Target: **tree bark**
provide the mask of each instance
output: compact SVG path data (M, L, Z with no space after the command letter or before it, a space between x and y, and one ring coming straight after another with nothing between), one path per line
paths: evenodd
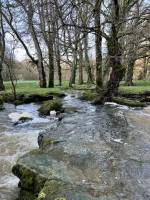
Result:
M129 57L130 61L129 59L127 68L126 77L125 84L128 86L133 86L133 73L135 62L137 60L133 59L130 59Z
M49 54L49 85L48 83L49 88L53 88L54 86L54 62L53 55L54 57L53 48L53 44L50 44L50 47L48 48Z
M3 26L3 21L1 9L1 0L0 2L0 91L4 90L5 89L2 76L3 63L4 59L5 49L5 40L4 36L5 38Z
M82 85L83 83L83 51L81 41L79 45L80 46L79 49L80 47L79 52L79 84Z
M93 83L93 77L91 69L89 57L88 52L88 32L87 34L85 30L84 39L84 55L85 53L84 57L85 61L85 65L87 73L87 77L88 75L87 79L87 83L89 84Z
M71 69L71 74L69 83L69 87L72 87L72 84L75 84L76 75L77 65L77 51L75 48L73 55L74 53L73 60L74 58Z
M107 84L105 93L104 98L107 100L111 100L113 96L117 96L118 94L118 90L120 81L122 80L125 74L125 68L122 66L121 61L121 54L122 56L121 48L120 44L118 40L117 33L118 33L115 25L112 25L112 34L108 41L107 46L108 44L108 50L109 62L109 66L110 66L112 70L110 76L110 78Z
M56 60L58 73L59 85L60 87L62 84L62 75L61 68L61 64L60 60L61 62L60 48L59 32L58 20L57 18L56 25L56 30L57 28L56 35L55 45L56 49L55 47L56 56Z
M96 55L96 84L97 88L102 88L103 84L102 75L102 53L101 51L102 45L101 28L100 12L101 8L101 0L98 0L96 4L95 13L95 39Z
M35 28L33 22L33 9L31 0L28 3L28 9L27 11L25 7L24 9L26 12L28 18L28 22L29 28L34 44L35 48L37 52L38 62L37 60L37 65L39 76L39 80L40 84L39 82L41 88L46 88L46 77L44 68L43 59L42 53L39 41L38 40L38 39Z

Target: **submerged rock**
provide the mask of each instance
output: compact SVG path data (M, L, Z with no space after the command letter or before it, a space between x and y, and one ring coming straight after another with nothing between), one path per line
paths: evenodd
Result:
M49 115L50 111L56 110L54 111L60 111L62 108L62 104L60 100L56 99L53 100L47 101L43 102L43 103L39 109L40 114L45 115Z
M18 123L22 123L32 120L32 117L30 113L25 112L20 114L20 113L15 112L13 113L12 113L8 115L10 119L11 119L13 123L18 124Z

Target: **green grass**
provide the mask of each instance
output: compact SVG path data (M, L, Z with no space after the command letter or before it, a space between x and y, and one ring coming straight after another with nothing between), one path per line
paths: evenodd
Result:
M40 88L38 84L38 81L19 81L18 80L16 90L17 88L17 94L24 94L28 95L33 94L45 95L49 93L56 94L61 93L59 94L63 93L63 90L68 89L69 89L69 82L67 81L63 81L63 86L61 87L58 86L58 81L56 81L55 86L56 84L55 88ZM150 81L135 81L134 84L134 86L125 86L123 82L120 85L119 91L122 93L126 93L133 94L143 93L149 91L150 93ZM83 84L85 85L80 85L76 84L78 85L73 85L73 88L71 89L82 90L91 90L95 88L95 85L89 85ZM5 82L5 89L6 89L4 93L7 94L12 94L12 87L10 82Z
M37 81L19 81L17 82L17 86L16 88L17 94L28 94L26 95L34 94L45 95L49 93L54 93L52 94L58 93L62 93L62 89L60 87L50 88L40 88ZM8 94L12 93L12 86L10 82L6 82L4 83L5 85L5 92L3 93Z
M145 81L136 81L134 82L134 86L125 86L124 83L121 83L119 90L121 93L138 94L146 92L150 92L150 81L146 80L148 81L143 80Z

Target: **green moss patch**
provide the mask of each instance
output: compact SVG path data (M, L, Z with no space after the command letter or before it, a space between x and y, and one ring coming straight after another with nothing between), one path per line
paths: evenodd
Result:
M54 110L57 111L61 111L62 107L62 104L60 100L59 99L56 99L48 101L43 102L43 103L39 109L38 112L39 110L40 114L45 115L49 115L50 111Z
M138 101L125 98L119 97L113 97L112 101L113 99L113 102L123 105L126 105L132 107L144 107L145 105L145 103Z
M87 92L83 92L79 98L81 100L89 101L93 101L96 97L97 96L96 93L92 93L91 91Z

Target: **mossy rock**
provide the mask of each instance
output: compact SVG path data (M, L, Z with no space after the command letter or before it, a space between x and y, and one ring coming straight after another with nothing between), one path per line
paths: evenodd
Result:
M113 99L113 102L123 105L126 105L132 107L142 107L146 106L146 104L142 102L138 101L125 98L119 97L113 97L112 101Z
M19 194L19 198L16 200L36 200L37 196L38 195L33 194L30 192L24 190L20 190Z
M13 166L12 170L13 174L17 176L20 179L19 186L21 189L27 191L32 194L38 194L39 192L43 187L46 180L46 178L42 176L41 175L36 173L35 170L30 169L25 166L21 164L18 164L17 162L17 164Z
M26 122L31 121L33 119L30 117L21 117L19 120L19 122L23 123Z
M93 101L96 97L97 96L96 93L94 93L90 91L88 92L83 92L79 98L81 100L89 101Z
M55 145L57 145L57 144L61 142L59 141L57 141L52 139L45 135L42 137L42 141L39 141L39 136L38 139L39 148L43 150L47 148L48 147Z
M38 196L37 200L80 200L97 200L100 199L92 196L91 196L87 189L81 186L73 185L74 184L64 182L58 179L54 179L52 180L48 180L45 184L43 188L40 192Z
M61 111L62 107L62 104L60 100L58 99L53 99L55 100L51 100L43 102L43 103L39 109L38 112L39 110L40 114L44 115L48 115L51 113L49 112L53 110L57 111Z

